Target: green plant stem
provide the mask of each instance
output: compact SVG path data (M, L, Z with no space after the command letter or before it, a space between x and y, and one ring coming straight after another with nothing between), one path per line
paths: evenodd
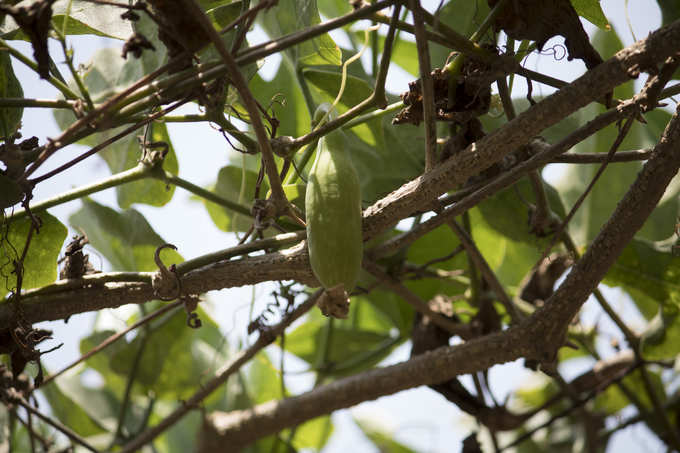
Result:
M58 100L37 99L19 98L0 98L0 108L8 107L17 108L40 108L63 109L69 109L73 110L74 105L73 101L56 99Z
M63 32L60 32L56 26L53 26L53 30L57 36L58 41L60 42L67 66L83 98L84 98L89 110L94 110L94 105L90 95L79 74L73 64L72 53L68 51L65 35L67 21L69 16L68 14L64 16L63 27ZM69 1L67 11L70 11L72 1Z
M172 184L182 188L200 197L241 214L252 217L252 215L249 208L247 207L231 201L203 188L167 171L163 171L161 174L156 172L149 175L169 184Z
M131 369L127 374L126 384L119 410L116 426L116 430L112 439L109 449L124 442L123 431L125 420L127 414L133 387L136 377L139 371L139 367L147 345L150 334L149 326L145 323L143 331L139 334L141 337L132 365ZM140 311L142 311L142 317L146 316L144 305L140 305Z
M399 110L404 107L403 101L399 101L389 105L384 109L380 110L376 110L356 117L346 123L343 128L345 129L349 129L370 121L376 119L380 118L394 112Z
M150 176L150 166L141 163L136 166L128 170L118 173L98 182L71 190L47 199L34 203L30 205L33 212L46 209L71 201L105 190L109 188L118 186ZM16 218L23 218L26 214L25 209L18 209L12 215L8 216L9 219Z
M14 57L37 73L38 73L38 68L37 64L7 43L4 39L0 38L0 47L6 49ZM67 99L77 100L80 97L65 84L53 76L51 76L46 80L62 93Z
M215 252L200 256L196 258L176 264L176 270L179 275L185 274L190 271L210 264L257 251L267 249L278 248L298 242L306 237L306 231L303 230L295 233L286 233L248 243L242 244Z
M297 171L291 171L284 182L286 184L293 184L300 178L300 174L307 165L318 144L318 140L305 146L304 150L302 151L302 155L296 165Z
M308 111L310 118L314 115L316 107L311 91L307 82L304 75L302 66L298 64L295 69L295 73L297 77L298 83L304 98ZM284 53L282 64L292 64L287 62L287 58Z
M471 35L470 40L475 43L479 42L481 38L491 26L497 17L504 8L508 2L508 0L500 0L493 8L475 32Z
M163 117L163 121L167 123L185 123L192 122L211 121L211 117L205 114L187 114L183 115L168 115ZM131 120L139 119L139 117L132 117Z
M215 112L215 114L211 115L207 119L219 125L222 130L230 135L240 142L244 146L247 153L252 154L257 153L258 147L258 142L242 131L241 131L232 123L226 118L223 112Z

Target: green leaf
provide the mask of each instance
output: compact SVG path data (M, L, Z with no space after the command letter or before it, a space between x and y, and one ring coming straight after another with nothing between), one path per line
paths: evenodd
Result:
M390 118L385 117L380 120L373 120L368 123L345 131L348 144L348 150L354 166L357 171L361 183L362 199L365 204L370 204L422 173L424 165L424 154L422 129L410 125L392 126Z
M296 449L312 449L320 452L330 437L333 432L333 425L330 416L326 415L312 419L297 427L292 443ZM283 433L283 439L287 438L288 430Z
M646 360L666 360L676 358L680 352L680 318L678 315L680 310L677 305L669 304L664 304L660 308L658 313L648 324L642 335L641 342L641 353Z
M389 432L380 427L376 423L372 423L368 420L360 420L354 417L354 421L364 434L375 446L380 452L399 453L417 453L417 451L405 445L394 440L394 433Z
M530 409L540 407L544 405L548 401L559 392L559 388L556 383L541 375L535 375L540 380L537 385L522 387L515 391L515 395L524 406ZM550 408L551 411L559 410L553 404Z
M265 81L259 75L255 75L250 82L249 87L258 101L265 107L269 106L274 115L280 122L276 135L283 136L288 135L296 137L302 136L310 131L311 118L309 113L294 70L289 62L283 60L279 66L277 73L271 81Z
M420 77L419 69L417 49L415 41L405 39L400 36L395 39L393 46L391 62L395 63L415 77ZM354 36L358 41L363 43L364 37L364 31L355 31ZM384 49L385 35L378 35L378 49Z
M671 23L680 18L680 4L675 0L657 0L657 3L661 11L662 19L661 26L667 25Z
M488 4L486 0L451 0L445 4L440 10L438 16L439 21L440 21L464 36L469 37L475 31L488 15L490 11ZM444 66L451 52L451 49L437 44L431 44L430 47L431 60L433 68Z
M354 314L361 301L355 300L351 303L349 317L345 320L334 320L329 334L329 320L314 311L305 322L285 337L285 349L307 362L313 367L321 367L325 375L332 376L342 376L355 373L372 367L389 354L402 339L389 335L389 324L382 323L381 331L369 330L363 323L375 325L370 315L363 316ZM323 357L323 349L318 346L325 342L328 335L329 337L327 356ZM370 305L366 304L360 309L369 309Z
M598 27L604 30L610 30L611 28L606 17L605 16L600 5L600 0L571 0L571 3L575 10L579 15Z
M97 4L83 0L72 0L70 12L66 30L66 35L75 35L90 34L125 40L132 34L132 28L129 21L125 20L120 17L124 10L114 6ZM0 24L0 36L6 39L16 39L29 40L28 36L21 30L11 17L6 16L4 23ZM53 15L51 20L61 28L67 9L69 0L58 0L52 6ZM26 7L34 2L30 0L25 0L16 4L17 7Z
M116 187L117 200L120 207L126 209L135 203L142 203L159 207L164 205L171 200L175 190L175 186L153 178L146 178L122 185ZM118 173L134 167L138 164L141 157L140 145L135 136L121 141L120 145L103 151L99 154L107 163L112 173ZM163 169L174 174L178 174L178 161L167 131L165 123L150 123L146 138L148 142L164 143L168 145L168 152L163 160ZM125 151L121 149L125 142L127 144Z
M22 87L14 72L8 50L0 50L0 98L23 98L23 92ZM0 138L4 137L7 138L13 135L21 126L21 119L23 115L23 108L2 107L0 110Z
M303 71L304 77L314 86L327 95L323 100L332 102L338 95L341 84L341 72L337 71L308 68ZM343 108L338 109L340 113L358 104L369 97L372 93L373 89L366 81L349 74L347 76L345 89L339 103Z
M28 252L23 263L23 275L22 290L43 286L54 282L57 277L57 262L61 248L67 234L67 229L59 220L45 211L32 213L42 221L39 231L34 231L31 240ZM14 271L13 260L19 260L26 244L31 222L27 217L7 220L3 215L0 227L3 236L0 242L1 257L0 266L0 297L4 297L11 289L16 289L17 280Z
M217 180L212 190L218 195L229 200L246 206L250 206L255 192L257 177L257 173L253 171L232 165L228 165L220 169ZM225 232L246 231L252 226L252 218L243 214L237 213L227 208L204 199L203 202L211 218L217 227ZM267 193L268 188L268 184L265 178L261 185L259 193L261 198Z
M602 411L607 415L614 415L632 403L630 401L617 385L611 385L603 392L599 394L595 399L595 409ZM653 406L646 390L646 387L638 371L625 376L621 383L632 393L638 397L641 402L648 410L652 410ZM658 397L661 396L661 402L665 399L665 391L664 386L659 374L648 370L651 380L652 386Z
M88 199L84 199L82 208L70 217L69 221L74 227L82 229L87 235L91 245L101 253L111 264L115 270L126 271L153 271L158 269L154 261L154 254L157 248L166 242L157 234L153 230L142 214L133 209L119 212ZM181 255L173 250L165 249L160 255L166 265L183 261Z
M487 224L498 233L510 239L530 244L541 250L551 242L553 238L539 238L534 234L530 232L528 203L535 205L536 201L535 193L528 178L524 178L511 187L497 193L488 198L478 205L479 210ZM552 186L539 177L543 185L551 212L557 214L560 218L564 218L566 214L558 193ZM519 221L523 217L526 221Z
M226 0L202 0L199 2L206 12L213 24L217 29L221 29L225 27L235 20L239 15L243 7L243 2L239 0L238 1Z
M158 397L187 398L192 395L205 377L206 372L225 359L224 355L219 350L222 337L216 324L203 310L198 309L197 313L202 325L200 329L192 329L187 326L187 314L182 311L177 311L170 317L153 325L148 331L140 331L135 338L124 347L119 349L111 356L112 370L122 376L129 376L134 372L135 383L141 386L148 391L153 391ZM135 359L141 348L143 352L137 368L135 368ZM166 359L172 356L172 360Z
M54 417L80 435L86 437L105 433L112 427L111 423L115 423L115 418L106 420L98 419L87 413L87 409L92 409L101 404L104 393L99 393L86 388L81 383L78 375L61 376L56 382L41 388L41 392L48 401Z
M320 18L317 8L316 0L281 0L273 7L258 16L261 24L270 37L274 39L309 27L320 23ZM324 34L315 38L307 40L289 49L285 53L295 66L322 65L341 65L341 51L328 34Z
M407 253L409 263L419 266L424 266L434 260L438 260L436 264L428 266L429 270L457 271L467 269L467 261L463 253L459 253L454 258L439 262L444 257L454 251L460 244L457 238L448 226L444 225L423 236L412 244ZM469 282L453 279L431 278L423 278L405 282L406 286L413 291L423 300L427 301L438 295L450 296L463 294L469 286Z
M114 394L118 395L122 395L125 389L126 383L126 376L120 376L111 369L112 365L111 358L121 349L127 344L123 341L116 341L100 352L89 357L85 362L88 368L94 370L99 373L106 383L106 387ZM84 354L98 346L116 332L112 330L96 330L91 333L80 340L79 347L80 354Z
M400 331L400 335L405 338L409 336L413 325L414 309L404 300L392 292L376 289L365 295L353 296L352 303L355 309L351 311L352 317L352 322L356 325L360 325L365 329L378 332L389 333L390 329L395 327Z
M613 286L621 286L630 293L640 310L648 319L656 313L659 305L680 307L680 258L674 257L670 251L670 243L653 243L649 241L634 238L624 249L622 253L607 273L604 283ZM652 305L651 301L655 302L656 306ZM644 295L642 299L638 297Z

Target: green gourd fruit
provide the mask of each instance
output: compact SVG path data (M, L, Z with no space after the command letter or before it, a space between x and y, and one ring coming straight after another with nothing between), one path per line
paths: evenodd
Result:
M318 304L324 314L342 318L346 317L349 309L348 293L355 287L360 272L363 253L361 198L359 179L348 154L346 139L341 130L336 130L321 138L318 143L316 157L308 177L305 199L307 241L311 266L315 275L326 290Z

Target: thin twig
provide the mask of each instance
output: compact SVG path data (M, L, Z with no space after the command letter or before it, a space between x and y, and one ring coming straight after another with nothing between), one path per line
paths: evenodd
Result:
M551 160L551 163L586 164L592 164L601 163L607 160L611 163L615 163L639 161L650 159L652 153L651 149L641 149L643 150L627 151L618 151L610 160L608 154L600 153L569 153L556 157Z

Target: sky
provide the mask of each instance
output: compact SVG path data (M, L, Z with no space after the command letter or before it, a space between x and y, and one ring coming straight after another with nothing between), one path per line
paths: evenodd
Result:
M430 389L418 388L362 404L350 410L340 411L334 415L335 433L324 453L372 453L376 451L365 439L351 419L355 417L377 423L394 434L395 438L428 453L458 452L462 440L474 426L474 421ZM178 245L184 258L191 258L236 244L234 236L216 229L202 204L191 200L187 192L177 188L172 201L161 209L138 204L134 206L166 241ZM234 155L220 133L204 125L172 124L169 129L173 145L177 151L181 176L198 185L209 185L216 178L213 170L226 164ZM239 288L210 293L207 298L214 316L233 345L246 338L245 330L250 302L254 296L258 308L266 304L271 285L260 285L255 288ZM67 325L61 322L47 323L42 325L53 330L56 341L65 343L62 348L42 358L48 370L56 370L79 356L78 345L79 337L91 331L93 323L121 328L123 319L133 313L135 307L125 307L100 314L98 320L94 314L73 315ZM634 42L626 20L625 7L627 2L634 33L639 39L658 27L661 17L654 1L638 1L602 0L604 13L617 30L625 45ZM96 156L38 186L34 194L36 201L100 179L109 175L108 167ZM501 399L520 382L526 383L537 378L517 363L493 367L490 374L492 386ZM616 436L608 451L663 451L659 443L640 426L636 426ZM580 62L555 61L551 57L531 55L524 64L531 69L549 73L566 80L572 80L584 72L585 68ZM45 137L56 137L60 132L48 109L27 109L24 114L23 136L37 135L43 144ZM22 80L26 98L54 99L57 92L16 61L14 65L18 78ZM75 60L86 63L95 50L104 46L120 47L123 43L96 37L70 37L71 44L76 50ZM387 88L396 93L404 91L412 78L402 71L390 71ZM79 146L70 146L56 154L44 170L55 168L86 149ZM309 374L287 377L288 386L296 392L311 386L313 379ZM79 208L81 202L75 201L49 210L66 224L68 216ZM409 347L405 345L396 350L384 363L394 363L408 359ZM267 59L261 71L265 79L274 73L280 59L274 56ZM92 196L99 202L116 207L115 192L110 190ZM586 361L562 370L567 378L583 371L593 362ZM110 266L90 248L91 260L97 268L107 271ZM254 44L266 39L260 29L249 33L249 41ZM304 369L304 363L288 356L286 369ZM553 166L544 173L549 178L560 178L560 166ZM608 296L625 306L625 297L612 289ZM61 48L53 41L49 47L53 56L61 55ZM32 52L26 43L12 43L29 56ZM433 0L424 3L432 11L438 3ZM97 376L86 376L92 384L97 384ZM194 225L201 225L201 234L195 234ZM592 33L595 27L586 24L587 32ZM181 109L184 114L192 112L191 107ZM271 348L274 360L278 360L275 348ZM343 44L337 34L332 34L339 44ZM367 53L362 61L371 61ZM543 94L547 94L552 90L544 89ZM591 322L597 321L592 314Z

